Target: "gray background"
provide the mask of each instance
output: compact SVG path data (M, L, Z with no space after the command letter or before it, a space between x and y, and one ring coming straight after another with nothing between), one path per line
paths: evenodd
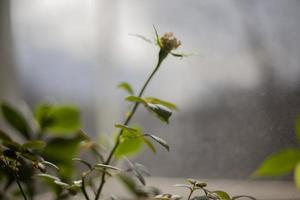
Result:
M8 85L2 92L4 100L9 96L16 101L23 99L31 106L41 101L70 102L81 107L85 130L96 137L98 133L109 134L113 132L113 124L122 120L126 105L122 100L125 94L115 89L119 81L129 81L138 90L156 62L157 47L128 35L133 32L150 38L154 37L152 24L156 25L160 33L171 31L182 40L183 46L177 51L192 52L197 55L181 60L172 57L168 58L147 90L147 95L155 96L172 101L179 106L181 112L175 113L169 125L163 125L156 119L140 108L134 121L142 123L146 131L159 135L167 140L171 147L171 152L167 153L162 148L155 157L147 150L136 159L150 168L153 175L161 176L214 178L247 178L267 155L281 148L296 145L294 137L294 121L299 113L300 87L299 77L300 73L299 59L300 43L300 1L260 1L174 0L156 1L137 0L125 1L95 0L49 0L9 1L1 0L1 8L9 13L1 12L1 41L10 41L11 43L1 43L0 52L9 54L4 57L13 62L8 66L1 56L1 86Z

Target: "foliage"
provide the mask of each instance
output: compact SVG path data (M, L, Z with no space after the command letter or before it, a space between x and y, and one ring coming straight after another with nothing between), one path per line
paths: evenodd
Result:
M258 168L253 174L252 176L256 178L257 177L276 177L286 175L294 171L294 181L296 185L297 188L300 189L300 147L296 147L294 148L289 148L283 149L278 152L274 153L266 158ZM295 125L295 135L299 145L300 143L300 118L299 116L296 120Z
M36 106L30 114L24 115L19 109L5 102L1 103L1 113L7 124L11 126L18 135L14 135L0 128L0 178L0 183L4 183L6 189L0 192L0 197L6 199L14 199L14 193L6 192L16 183L24 199L33 199L38 192L36 188L37 184L42 185L52 191L58 199L67 199L81 192L85 200L91 200L91 190L94 195L93 199L98 200L102 194L103 187L107 179L115 177L123 183L129 191L138 198L179 199L178 195L161 194L158 188L147 186L145 177L150 175L146 167L139 163L133 163L127 158L139 154L147 146L153 153L157 152L154 142L169 152L170 148L165 140L156 134L144 132L140 126L130 125L131 120L140 104L147 110L163 122L169 123L173 111L178 111L177 106L171 102L154 97L143 97L143 93L167 56L183 57L183 55L172 52L182 43L170 33L166 33L163 37L159 37L155 28L156 37L155 41L159 48L158 61L154 69L138 93L133 88L128 82L119 83L118 88L123 89L129 96L125 98L130 104L130 110L123 123L114 124L118 134L112 136L113 146L109 149L104 144L95 142L81 128L80 112L76 106L70 105L55 105L44 103ZM214 199L233 200L244 196L230 197L225 191L210 191L205 188L206 184L189 178L189 185L176 185L180 187L187 187L190 191L189 200L195 190L202 190L206 195L193 197L194 200ZM127 167L120 168L112 164L122 160L126 161ZM298 158L298 153L291 150L290 154L291 158ZM287 171L291 168L291 164L286 164ZM76 168L75 164L80 164L83 168ZM33 116L30 119L24 116ZM83 154L88 154L86 159ZM250 199L254 198L246 196Z
M230 196L227 192L219 190L212 191L207 189L207 183L192 179L188 179L187 182L189 184L177 184L173 186L177 187L181 187L187 189L188 189L189 193L188 198L187 200L235 200L241 198L246 198L252 200L256 200L254 197L246 195L242 195L230 197ZM162 200L174 200L181 199L182 197L178 195L166 194L160 194L155 197L155 199ZM202 192L201 196L193 196L194 192L198 191L198 190L202 191Z
M68 133L73 134L71 133L80 129L80 121L78 109L75 107L70 105L60 106L56 106L45 104L40 104L35 110L34 115L40 126L40 127L43 131L47 131L51 134L59 135Z
M26 119L22 112L7 103L2 103L1 106L2 115L7 122L21 138L21 142L15 141L11 135L0 129L0 152L1 174L7 177L1 181L6 181L7 189L12 186L13 180L20 181L20 188L22 183L26 185L26 191L28 197L33 198L35 187L35 181L34 174L39 172L44 173L55 170L59 175L61 179L67 182L72 178L74 171L72 157L75 157L78 153L82 142L86 142L90 139L79 130L80 123L79 111L76 107L69 105L58 105L42 104L37 106L32 113L33 119ZM54 191L58 198L63 192L58 188L63 185L57 181L58 187L54 186ZM28 122L33 122L37 123L39 128L34 131L33 124ZM10 194L0 194L8 199ZM23 190L24 199L26 195ZM50 184L52 188L54 184Z

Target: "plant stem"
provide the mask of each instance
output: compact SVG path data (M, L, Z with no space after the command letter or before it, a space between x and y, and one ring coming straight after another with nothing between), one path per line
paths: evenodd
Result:
M18 186L23 196L24 200L27 200L26 196L19 181L17 175L14 173L13 173Z
M86 200L90 200L90 199L87 193L85 186L85 177L82 177L82 184L81 188Z
M4 158L4 163L6 167L7 167L10 172L11 170L11 172L14 177L14 179L15 179L18 186L21 192L24 199L25 200L27 200L26 196L20 183L16 173L15 174L14 169L10 169L10 167L7 160Z
M209 195L207 194L211 192L203 188L202 189L207 197Z
M195 186L194 184L190 191L190 193L187 200L191 200L190 199L194 191Z
M138 97L142 97L143 94L146 88L153 77L159 68L162 62L166 57L169 54L161 49L159 53L159 58L157 64L155 68L146 81L143 86L138 95ZM117 137L117 140L104 164L109 165L114 154L121 141L121 137L123 133L123 129L121 129ZM106 173L102 173L100 185L99 185L95 198L95 200L98 200L102 191L103 187L105 183ZM125 120L124 124L125 126L129 124L129 123L136 111L140 103L136 102L133 107L131 111Z

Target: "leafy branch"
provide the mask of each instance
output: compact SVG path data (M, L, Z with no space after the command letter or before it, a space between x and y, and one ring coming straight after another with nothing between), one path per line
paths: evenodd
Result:
M257 200L253 197L248 195L241 195L230 197L230 196L227 192L219 190L213 191L206 189L207 185L207 183L192 179L187 179L188 184L177 184L173 186L177 187L181 187L186 188L189 190L188 200L235 200L241 198L246 198L252 200ZM175 196L175 195L165 194L163 194L156 197L155 199L162 200L166 200L177 199L175 198L171 198ZM199 196L195 196L192 198L193 193L198 190L202 190L204 194L205 195ZM176 194L178 200L182 197L177 195ZM170 197L168 198L165 197Z
M164 35L164 36L160 38L154 26L156 37L156 42L157 44L160 48L158 56L158 61L154 69L143 85L136 99L141 99L144 92L150 82L160 67L163 61L173 49L176 49L179 45L180 47L181 42L176 39L173 35L172 33L168 33ZM111 161L113 156L117 149L121 141L121 137L125 129L121 129L118 134L116 141L105 162L104 163L104 164L109 165ZM156 113L163 119L165 119L167 123L168 121L168 117L170 117L170 114L166 116L167 115L161 114L163 113L158 111L163 111L165 110L153 104L145 104L152 110ZM141 102L139 101L135 101L134 105L128 115L123 124L125 126L127 126L130 122L136 111ZM102 191L103 187L105 183L106 174L104 172L101 177L100 185L99 186L94 200L98 200ZM124 88L131 93L133 93L132 92L131 88L127 85L126 84L122 84L118 86Z

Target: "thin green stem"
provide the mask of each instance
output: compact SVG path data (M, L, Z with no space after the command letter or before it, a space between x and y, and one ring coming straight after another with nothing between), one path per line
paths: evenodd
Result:
M159 68L162 62L166 57L169 54L162 50L161 51L160 49L158 62L155 68L150 75L144 84L138 95L138 97L142 97L143 94L146 88L153 77ZM111 151L108 157L104 163L104 164L109 165L114 154L121 141L121 137L123 133L123 129L121 129L117 137L116 142ZM105 179L106 177L106 173L102 173L100 185L99 185L95 198L95 200L98 200L102 191L104 185L106 181ZM124 123L124 125L128 125L136 111L139 105L139 104L137 101L132 108L131 112L129 114L125 120Z
M85 180L85 176L83 176L82 179L82 183L81 188L86 200L90 200L90 199L86 190Z
M207 190L208 189L203 188L202 189L207 197L209 195L207 194L211 192Z
M26 196L19 181L16 175L14 173L15 179L20 190L24 199L25 200L27 200Z
M16 173L15 174L14 169L10 169L10 167L8 162L4 157L4 165L8 168L9 172L10 170L11 172L14 177L14 179L15 179L18 186L21 192L24 199L25 200L27 200L25 193L20 183Z
M194 186L190 189L190 193L188 197L188 200L190 200L191 197L194 191L195 187L195 185L192 185Z

